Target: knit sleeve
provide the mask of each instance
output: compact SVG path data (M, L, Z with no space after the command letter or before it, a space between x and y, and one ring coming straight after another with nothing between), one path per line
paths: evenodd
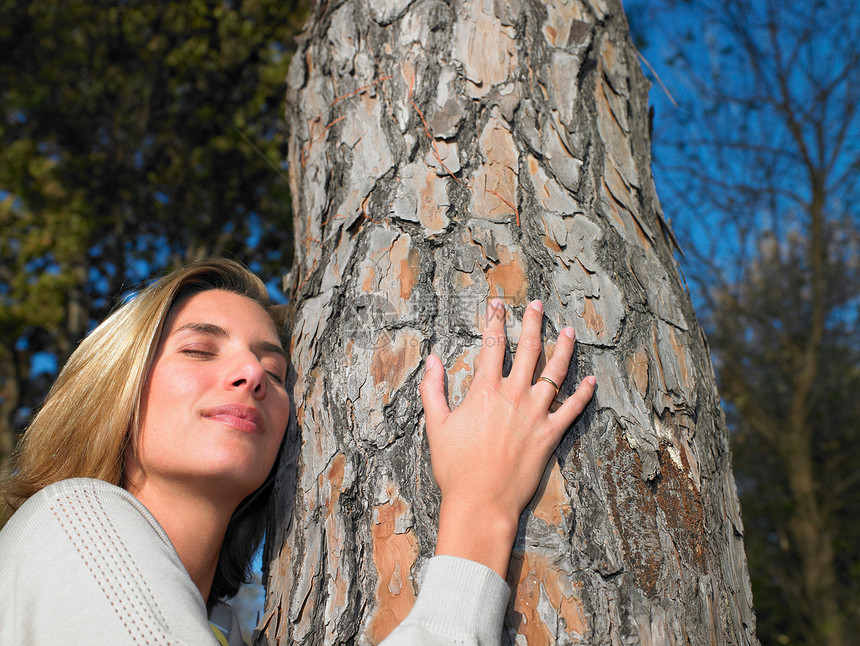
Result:
M458 645L481 646L499 646L501 639L501 630L510 590L505 581L495 572L479 563L451 556L436 556L429 562L419 594L413 609L398 627L381 643L385 646L445 646Z

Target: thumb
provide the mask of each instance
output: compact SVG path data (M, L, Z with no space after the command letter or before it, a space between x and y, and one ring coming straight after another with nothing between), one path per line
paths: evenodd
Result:
M440 426L450 413L444 390L444 370L440 360L433 354L427 356L424 378L418 387L422 400L427 428L431 432Z

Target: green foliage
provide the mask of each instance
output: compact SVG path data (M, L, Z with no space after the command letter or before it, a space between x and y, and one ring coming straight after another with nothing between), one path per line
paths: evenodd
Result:
M285 171L282 108L290 45L307 12L303 3L272 0L181 0L177 1L131 0L122 3L1 0L0 5L0 241L0 329L4 380L17 379L18 392L8 383L0 384L0 432L22 423L20 413L34 408L42 392L30 379L30 356L41 350L64 360L82 335L105 315L118 295L153 274L201 256L219 254L235 257L274 281L291 264L290 205Z

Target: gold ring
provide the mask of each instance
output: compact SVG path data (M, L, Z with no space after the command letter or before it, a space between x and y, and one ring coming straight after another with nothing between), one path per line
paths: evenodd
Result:
M559 391L559 387L554 381L547 377L542 376L537 380L542 381L544 381L548 383L554 387L556 392L555 391L556 396L558 395Z

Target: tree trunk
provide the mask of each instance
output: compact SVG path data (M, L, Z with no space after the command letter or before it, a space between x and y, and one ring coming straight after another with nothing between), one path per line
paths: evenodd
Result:
M488 296L502 296L509 309L508 335L516 341L524 307L535 297L545 302L547 340L568 324L577 329L578 350L562 396L590 372L598 377L597 397L561 442L536 498L523 516L508 578L513 590L503 642L522 644L755 644L754 617L726 429L704 340L672 256L650 173L647 92L619 1L612 0L332 1L317 5L288 77L289 158L295 214L296 264L289 281L296 312L291 343L295 413L277 487L278 500L267 543L267 604L257 643L378 643L410 610L434 546L439 496L431 475L417 386L427 352L436 352L447 366L449 400L457 406L467 389L480 342L478 322Z

